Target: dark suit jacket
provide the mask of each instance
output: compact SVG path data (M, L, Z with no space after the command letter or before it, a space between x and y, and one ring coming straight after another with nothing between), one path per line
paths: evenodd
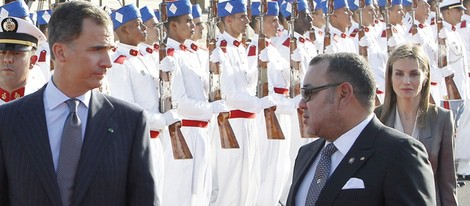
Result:
M454 159L454 123L452 115L450 111L436 106L430 106L424 126L425 127L419 128L419 135L418 139L425 147L429 155L429 159L434 173L436 188L437 205L452 206L457 205L456 192L456 179ZM393 128L396 118L395 108L393 108L389 118L383 123L386 125ZM380 114L383 108L382 105L376 109L375 113Z
M323 206L336 205L343 205L352 206L356 205L365 206L396 205L430 206L436 204L432 170L424 146L419 142L395 130L381 124L375 116L370 123L366 126L350 149L328 180L318 198L317 205ZM325 143L325 139L319 139L300 148L294 167L293 181L289 193L287 204L291 206L295 205L295 198L297 191L309 168ZM348 180L354 177L363 180L365 189L342 189Z
M141 206L157 204L152 167L149 151L149 131L147 127L143 111L127 103L97 92L93 91L91 97L85 135L78 167L75 179L75 189L72 199L72 205L101 205L118 206L130 205ZM40 90L13 102L0 106L0 205L23 206L62 206L60 195L53 164L45 117L43 98L45 87Z

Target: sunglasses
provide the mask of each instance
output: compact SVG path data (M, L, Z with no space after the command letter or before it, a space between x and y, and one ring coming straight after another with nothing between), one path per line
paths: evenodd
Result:
M302 87L301 89L301 93L302 99L306 102L308 102L314 94L320 91L330 88L339 86L341 84L345 82L342 82L338 83L328 84L316 87L310 88Z

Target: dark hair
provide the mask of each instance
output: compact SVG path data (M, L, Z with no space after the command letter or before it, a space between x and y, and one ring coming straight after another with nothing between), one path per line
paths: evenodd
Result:
M324 62L328 63L327 71L326 73L327 77L330 81L339 82L347 82L352 85L355 96L362 105L370 111L372 111L374 104L375 93L376 85L375 80L371 71L368 64L365 59L357 54L353 53L348 53L343 52L339 53L327 54L322 54L318 55L311 60L309 65L312 66Z
M179 22L181 17L183 16L181 15L179 16L168 17L167 21L164 24L166 30L169 31L169 27L171 22Z
M422 72L426 79L423 83L423 85L419 95L420 95L420 101L418 107L418 126L424 126L425 116L429 108L430 88L430 66L428 58L422 47L414 44L409 43L400 46L395 49L390 55L387 62L386 66L385 87L385 95L384 99L383 108L379 117L382 122L386 121L393 111L391 110L396 107L397 101L397 96L395 91L393 90L392 79L393 66L396 61L403 59L409 59L416 60L418 64L418 69Z
M92 20L95 23L99 25L112 25L112 21L107 13L101 9L87 1L70 1L59 5L54 11L49 22L48 27L48 36L49 46L52 51L52 46L56 43L70 43L81 35L82 31L83 20L87 18ZM51 58L54 59L54 55L51 51Z

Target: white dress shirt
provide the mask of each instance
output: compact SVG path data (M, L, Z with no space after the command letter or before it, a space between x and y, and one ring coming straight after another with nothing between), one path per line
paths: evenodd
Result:
M335 140L332 144L334 144L337 150L331 157L331 167L329 177L331 175L355 142L358 137L363 130L372 119L374 116L373 112L365 119L353 128L348 131ZM299 187L295 200L297 205L305 205L305 203L310 185L314 177L316 168L320 159L320 152L316 156L314 161L308 170L302 182ZM331 142L326 141L324 147Z
M47 85L45 90L43 99L44 103L44 108L46 119L48 133L51 150L54 166L55 171L57 171L60 149L62 137L63 129L65 121L70 111L65 101L71 98L68 97L57 88L54 84L52 78ZM87 121L88 115L89 104L91 97L91 92L89 91L82 95L75 98L81 101L80 102L78 108L77 113L81 121L82 131L82 140L83 140L86 128Z

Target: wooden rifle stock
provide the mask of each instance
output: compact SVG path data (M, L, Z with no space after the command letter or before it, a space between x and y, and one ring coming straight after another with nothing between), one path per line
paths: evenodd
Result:
M440 32L443 28L442 17L441 19L439 8L436 8L436 21L438 40L438 67L441 68L448 66L447 57L447 52L446 39L444 38L440 38L439 35ZM453 78L455 74L451 74L451 75L445 77L445 82L447 94L448 99L462 99L457 87Z
M217 119L221 144L221 147L225 149L235 148L239 148L239 145L232 128L229 122L230 112L223 112L218 114ZM222 98L220 87L220 64L218 63L209 62L209 70L210 74L209 83L209 101L211 102L223 99ZM207 39L206 41L209 52L209 57L212 53L216 46L216 37L215 37L217 26L218 17L217 16L217 0L211 0L211 6L209 9L209 16L208 20L209 22Z
M176 159L191 159L193 158L188 146L181 131L181 122L179 121L168 126L169 133L172 146L173 156ZM171 90L171 72L166 72L160 71L160 80L159 78L160 86L160 112L164 113L172 109ZM159 55L161 61L166 57L166 44L165 46L163 31L164 24L167 20L166 9L166 4L165 0L163 0L161 4L160 11L162 21L160 25L160 43Z
M267 139L286 139L283 133L278 120L275 114L276 106L264 109L264 114L266 123ZM268 89L268 73L267 62L264 62L258 59L258 75L257 96L260 98L267 96L269 92ZM267 12L267 0L261 0L260 17L260 26L258 42L258 55L260 55L261 51L266 48L266 41L264 33L264 16Z

